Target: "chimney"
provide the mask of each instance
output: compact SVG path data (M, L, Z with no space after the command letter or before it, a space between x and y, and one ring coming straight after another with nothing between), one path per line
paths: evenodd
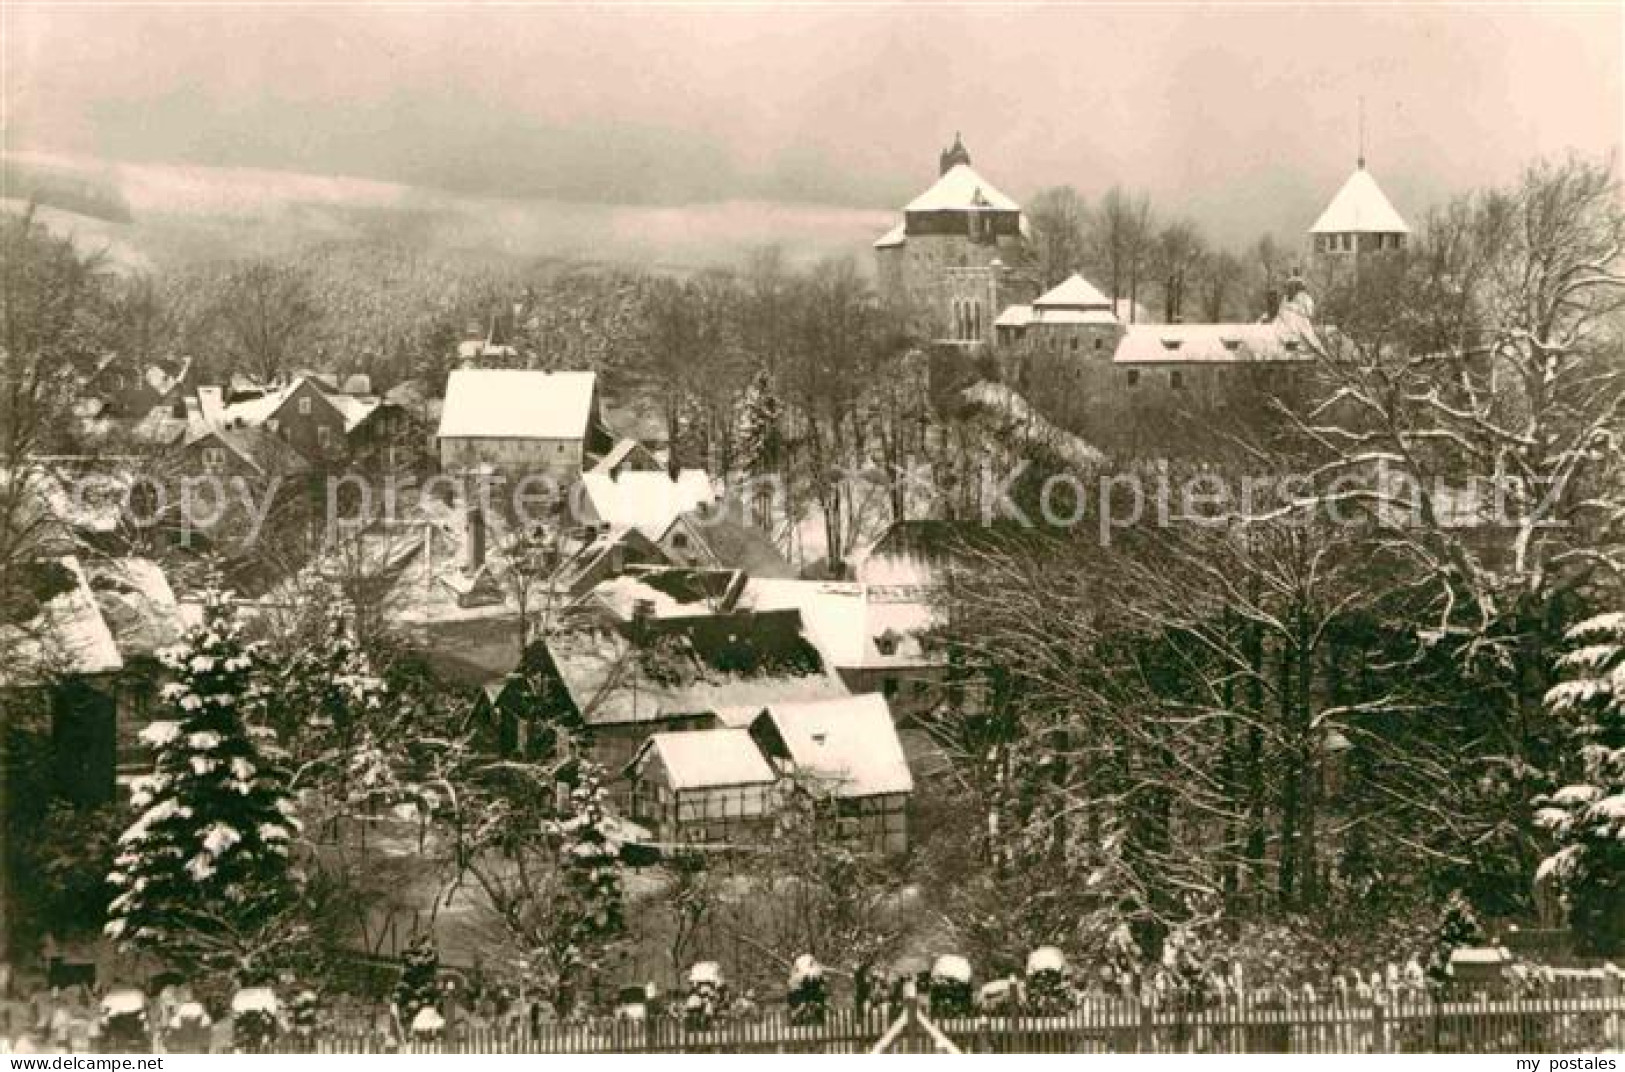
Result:
M468 505L466 516L465 569L470 574L477 572L485 562L486 522L478 501L471 501Z

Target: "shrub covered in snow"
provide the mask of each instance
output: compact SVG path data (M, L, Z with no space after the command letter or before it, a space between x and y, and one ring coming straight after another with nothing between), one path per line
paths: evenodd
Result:
M1071 1007L1074 1003L1068 963L1063 952L1054 946L1044 946L1033 950L1028 956L1025 968L1024 988L1027 1006L1036 1012L1046 1014L1058 1013Z
M273 1046L280 1029L281 1004L274 991L265 987L250 987L239 990L231 1000L232 1022L235 1047L239 1052L266 1052Z
M145 996L138 990L131 988L120 988L109 992L102 1000L99 1019L102 1043L111 1052L130 1052L148 1049L150 1042L150 1025L148 1021Z
M709 1028L729 1005L729 991L719 965L715 962L706 961L694 964L688 973L687 994L684 1004L684 1023L691 1030L704 1030Z
M793 1023L811 1025L822 1024L826 1018L828 995L823 966L810 954L800 954L793 963L787 986L787 1002L790 1018Z
M969 961L961 955L945 954L936 959L931 971L929 996L931 1013L937 1016L963 1016L969 1014L973 1006L972 971Z

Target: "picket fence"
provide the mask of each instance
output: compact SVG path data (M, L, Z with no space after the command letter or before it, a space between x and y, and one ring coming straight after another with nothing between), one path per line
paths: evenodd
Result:
M642 1021L603 1019L543 1025L540 1030L464 1025L440 1041L397 1044L377 1035L331 1034L313 1040L316 1053L864 1053L880 1047L893 1052L1077 1053L1512 1053L1625 1051L1625 995L1586 998L1526 998L1448 1002L1401 998L1383 1003L1271 1004L1243 1002L1189 1010L1100 1001L1057 1016L1015 1015L934 1018L911 1006L892 1013L831 1009L821 1026L793 1025L782 1014L719 1022L704 1030L689 1030L679 1021L660 1017Z

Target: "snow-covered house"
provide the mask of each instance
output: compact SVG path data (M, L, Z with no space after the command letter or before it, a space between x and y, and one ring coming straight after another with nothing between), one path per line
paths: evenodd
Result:
M851 583L753 577L746 583L737 605L757 611L795 609L801 614L810 638L853 693L877 692L885 696L899 716L906 719L924 715L942 701L949 671L945 648L938 638L943 616L924 591Z
M744 842L770 835L774 808L791 792L809 792L832 823L831 835L878 853L904 852L908 844L908 806L915 782L885 698L870 694L809 701L791 701L723 708L716 713L721 724L710 728L655 733L642 744L626 768L631 815L667 842Z
M649 828L660 842L731 843L759 840L772 817L772 789L778 777L746 728L720 728L700 731L655 733L646 740L627 767L631 819Z
M460 368L449 375L437 436L442 470L450 473L486 468L513 475L547 475L566 487L575 481L592 458L603 454L611 445L600 416L596 374L589 372L550 372L534 370Z
M801 785L826 795L834 804L838 836L880 853L906 852L908 844L908 804L915 784L890 710L883 695L869 693L815 701L771 703L750 725L750 734L781 776L794 776Z
M23 564L23 590L28 593L28 605L6 607L0 620L0 707L20 723L30 714L51 725L54 768L45 780L60 796L80 804L99 804L113 799L117 727L118 676L125 666L114 635L102 613L79 558L44 558ZM0 806L11 807L11 800L0 800Z

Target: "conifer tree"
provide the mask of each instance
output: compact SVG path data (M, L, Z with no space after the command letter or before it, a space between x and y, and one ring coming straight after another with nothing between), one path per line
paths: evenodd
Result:
M601 768L584 761L572 792L570 814L554 825L560 840L559 858L562 875L562 948L556 967L561 1008L573 1006L581 983L596 979L603 971L602 955L625 934L625 901L619 851L612 837Z
M241 626L225 594L213 586L204 595L203 619L162 659L174 678L164 689L170 717L152 723L142 735L156 750L153 774L137 781L131 800L139 816L123 834L109 883L116 891L105 932L124 950L147 952L190 970L227 972L243 978L266 969L265 958L274 955L273 926L294 898L297 878L290 861L290 843L298 829L282 769L273 761L273 736L257 723L261 698L256 650L241 637Z
M1427 966L1427 977L1436 986L1442 986L1450 980L1450 958L1456 949L1470 945L1481 938L1482 928L1474 910L1460 890L1452 892L1446 902L1434 931L1433 946Z
M439 957L431 932L425 929L413 939L404 954L402 973L395 990L395 1007L400 1023L409 1027L423 1008L437 1008L439 996L438 983Z
M1546 705L1553 716L1566 722L1577 775L1574 781L1538 803L1537 820L1554 834L1558 850L1540 866L1539 877L1553 882L1561 893L1578 948L1594 955L1615 955L1625 951L1625 612L1614 612L1584 621L1567 634L1572 649L1558 660L1558 669L1565 679L1549 691Z

